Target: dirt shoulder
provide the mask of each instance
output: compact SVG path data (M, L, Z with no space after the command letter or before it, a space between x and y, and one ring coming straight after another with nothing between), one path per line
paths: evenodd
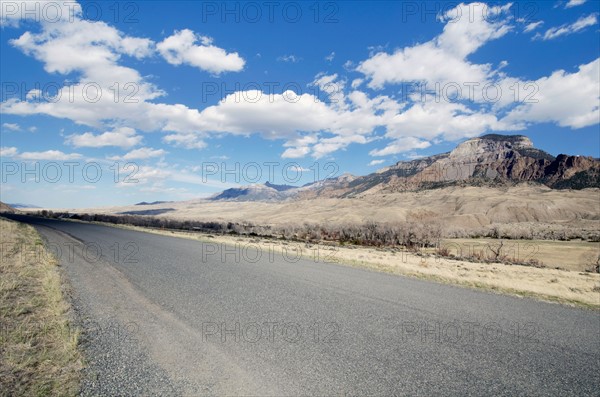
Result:
M0 218L0 396L26 395L31 396L63 396L76 395L79 388L79 374L83 365L82 356L78 349L79 330L71 325L70 306L66 299L60 274L55 258L46 250L38 233L30 226Z

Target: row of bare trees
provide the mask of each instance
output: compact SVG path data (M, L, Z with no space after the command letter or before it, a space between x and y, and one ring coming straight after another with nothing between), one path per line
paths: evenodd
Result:
M268 237L302 241L328 241L340 243L382 247L394 247L401 246L413 249L439 246L439 239L444 238L486 238L516 240L522 239L531 240L568 240L581 239L596 242L600 241L600 232L595 228L568 227L564 225L548 224L495 224L484 227L468 229L444 226L434 220L414 220L390 223L378 223L370 221L362 223L314 224L266 225L258 225L248 222L234 222L183 220L145 215L78 214L44 211L37 211L39 216L54 218L65 217L87 221L92 221L176 230L196 231L219 234L233 234Z
M328 241L344 244L350 244L381 247L397 247L401 246L414 249L438 246L442 235L442 229L439 223L435 222L422 223L414 222L379 223L369 221L361 224L311 224L280 226L258 225L250 223L181 220L142 215L81 214L73 214L48 211L38 211L39 216L51 218L66 218L97 222L105 222L115 224L123 224L164 229L205 232L219 234L234 234L313 242Z

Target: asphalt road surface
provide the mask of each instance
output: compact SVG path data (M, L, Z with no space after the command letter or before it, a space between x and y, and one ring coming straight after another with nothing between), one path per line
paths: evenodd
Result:
M254 246L227 246L91 224L41 219L15 215L9 217L34 225L44 238L46 246L60 257L61 266L68 281L78 324L84 329L82 344L87 360L81 395L242 395L246 396L439 395L580 395L600 395L600 312L494 294L350 267L257 250Z

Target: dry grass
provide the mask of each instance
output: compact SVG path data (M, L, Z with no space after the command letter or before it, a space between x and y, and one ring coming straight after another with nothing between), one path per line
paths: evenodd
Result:
M600 243L581 241L522 240L502 240L503 245L501 254L507 262L530 263L537 263L549 268L557 268L580 272L593 271L600 256ZM498 247L501 241L493 239L444 239L441 246L447 248L450 255L467 256L471 254L481 252L483 256L491 254L490 250L486 251L487 247Z
M82 357L77 347L79 331L71 326L69 319L69 304L65 301L56 260L46 251L37 232L30 226L0 218L0 396L73 396L78 392L79 372L82 366Z

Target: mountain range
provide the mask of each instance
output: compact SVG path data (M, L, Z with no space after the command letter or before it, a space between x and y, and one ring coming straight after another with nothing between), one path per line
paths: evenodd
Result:
M382 193L390 193L440 188L450 186L490 186L513 185L519 183L529 183L545 185L553 189L579 189L600 187L600 160L589 157L561 154L556 157L542 150L536 148L528 137L521 135L505 135L489 134L462 142L453 151L409 161L400 161L393 165L364 176L355 176L348 174L307 184L299 187L287 185L276 185L269 182L228 189L210 197L210 201L279 201L294 198L308 199L313 198L350 198Z

